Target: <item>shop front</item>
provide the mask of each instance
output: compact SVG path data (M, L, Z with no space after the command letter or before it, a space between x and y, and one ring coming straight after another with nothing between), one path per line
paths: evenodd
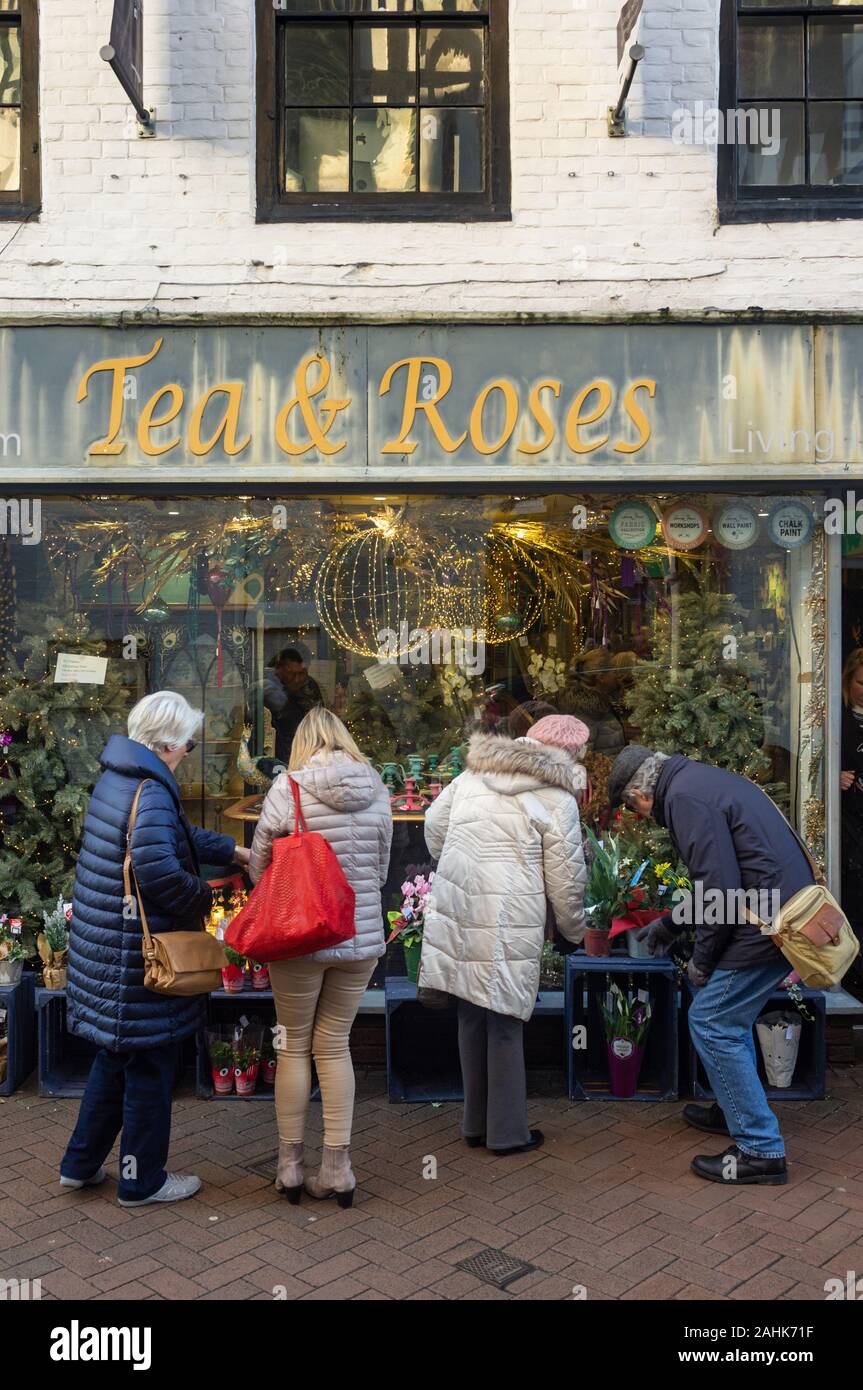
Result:
M0 646L8 657L0 701L7 773L0 869L1 911L32 914L64 893L99 747L133 700L158 687L178 690L206 714L200 743L179 769L186 810L195 822L250 837L259 802L291 739L267 692L287 674L302 703L320 699L338 713L390 786L398 829L384 908L399 909L403 880L430 870L422 834L423 810L463 765L467 729L477 724L524 733L534 702L580 716L592 732L586 759L593 792L583 819L599 831L609 824L603 789L612 757L630 740L707 759L759 780L837 874L840 543L824 526L832 479L863 470L853 408L863 349L857 330L789 325L372 325L71 326L0 329L4 366L0 405L4 458Z

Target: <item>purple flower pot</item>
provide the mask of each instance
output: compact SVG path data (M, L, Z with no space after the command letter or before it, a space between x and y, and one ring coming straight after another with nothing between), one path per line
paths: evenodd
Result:
M617 1038L607 1044L611 1090L614 1096L620 1098L631 1098L635 1096L644 1054L644 1047L635 1045L629 1039Z

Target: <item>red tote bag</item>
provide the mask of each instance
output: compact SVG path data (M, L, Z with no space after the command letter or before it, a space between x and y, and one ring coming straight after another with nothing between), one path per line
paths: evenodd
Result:
M223 938L228 946L254 962L265 963L303 956L344 943L355 935L355 895L330 844L321 834L309 831L301 810L299 786L289 777L295 807L294 832L274 840L272 860L240 913L231 922Z

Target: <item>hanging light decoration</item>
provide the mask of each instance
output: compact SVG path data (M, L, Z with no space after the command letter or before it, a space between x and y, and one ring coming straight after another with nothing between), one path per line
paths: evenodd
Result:
M467 628L484 633L485 641L492 645L510 641L524 634L540 620L547 598L546 583L531 560L530 552L517 535L509 533L507 528L494 526L466 549L462 538L452 545L436 567L432 599L436 626L454 631Z
M391 634L386 647L391 654L400 654L410 648L409 633L428 626L429 590L428 574L422 563L423 544L417 532L403 522L403 511L386 508L363 525L335 541L316 569L314 589L320 621L334 642L362 656L377 657L383 645L382 631Z

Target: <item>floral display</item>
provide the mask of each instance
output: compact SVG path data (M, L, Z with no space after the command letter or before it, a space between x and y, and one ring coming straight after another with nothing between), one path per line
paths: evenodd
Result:
M435 876L434 870L418 871L404 881L401 886L402 902L400 908L387 912L391 930L387 945L396 940L402 945L409 978L416 982L422 943L424 918Z
M616 982L612 981L604 999L599 1003L608 1051L609 1069L612 1093L620 1098L628 1098L634 1095L636 1090L652 1015L652 1005L647 990L628 991L625 995Z
M563 691L567 683L567 672L566 663L561 659L552 655L545 656L539 651L531 650L527 668L527 675L532 687L534 698L538 698Z

